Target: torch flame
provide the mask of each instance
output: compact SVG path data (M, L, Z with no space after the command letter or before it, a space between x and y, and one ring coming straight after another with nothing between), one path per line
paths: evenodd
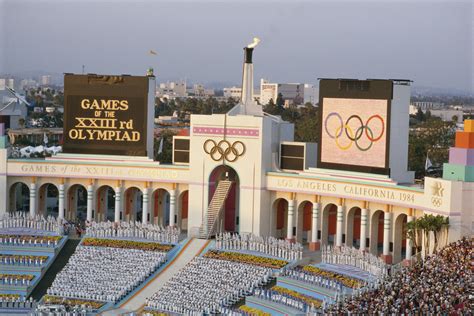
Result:
M258 45L261 40L257 37L254 37L253 40L253 42L246 47L248 48L254 48Z

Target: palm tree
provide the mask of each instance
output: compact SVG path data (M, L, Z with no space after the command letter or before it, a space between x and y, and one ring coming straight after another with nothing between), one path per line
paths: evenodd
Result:
M447 236L449 225L449 219L448 217L444 217L440 215L437 215L434 219L433 221L434 225L434 243L435 241L434 251L436 251L441 238L440 238L442 233L445 232Z

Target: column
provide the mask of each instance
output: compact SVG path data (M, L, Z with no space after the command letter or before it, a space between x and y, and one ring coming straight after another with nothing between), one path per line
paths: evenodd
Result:
M392 263L392 257L390 253L390 236L392 221L392 213L388 212L384 212L384 229L383 252L382 256L383 260L387 263Z
M122 188L120 187L116 187L115 190L115 199L114 216L114 220L116 223L120 222L121 203L121 194Z
M36 215L36 203L37 205L36 196L36 182L35 184L34 182L30 184L30 216L32 217Z
M361 211L361 220L360 239L360 250L365 252L368 245L366 244L367 238L367 234L368 214L368 209L364 208L362 208Z
M58 204L59 213L58 216L60 220L64 219L65 213L64 215L65 208L64 206L65 202L64 197L65 199L65 189L64 184L59 184L58 190L59 192L58 199L59 197Z
M318 239L317 235L319 227L318 226L320 214L321 204L316 202L314 204L313 202L312 215L312 224L311 229L312 227L311 236L311 241L309 245L309 249L313 251L316 251L320 249L320 242Z
M343 226L344 206L340 205L338 205L337 208L337 217L336 236L336 245L337 247L341 247L342 245Z
M412 240L407 238L406 241L406 255L405 260L408 264L409 263L411 262L412 252L413 242ZM407 223L414 221L414 216L407 216Z
M169 191L170 197L170 211L169 226L173 226L172 227L176 226L177 223L175 222L176 206L176 189L175 191L174 189Z
M144 188L142 194L143 209L142 210L142 223L145 224L148 222L149 204L149 190L148 188Z
M289 200L288 203L288 210L287 229L287 237L286 239L292 242L296 241L295 240L295 238L293 234L294 218L294 210L295 200Z
M87 190L87 218L86 216L87 221L91 222L93 220L93 216L92 212L93 210L93 205L94 189L93 185L88 185Z

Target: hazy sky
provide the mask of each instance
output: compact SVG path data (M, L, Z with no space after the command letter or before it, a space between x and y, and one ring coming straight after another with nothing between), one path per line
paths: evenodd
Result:
M254 54L256 82L261 77L280 82L316 82L318 77L383 78L406 78L414 80L416 85L455 88L473 92L473 5L471 0L459 1L391 1L387 0L371 1L268 1L154 1L118 0L114 1L68 0L0 0L0 73L16 73L29 71L68 72L81 73L83 63L89 73L143 74L149 65L153 66L159 81L184 78L205 83L216 82L239 83L241 79L242 47L250 42L254 35L263 39ZM151 49L156 50L159 56L150 56L146 53Z

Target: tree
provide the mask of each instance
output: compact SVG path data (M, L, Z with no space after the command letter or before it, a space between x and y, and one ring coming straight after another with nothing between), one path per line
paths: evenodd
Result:
M155 138L154 141L154 150L155 152L154 157L156 161L160 161L160 163L172 163L172 144L173 136L177 134L174 130L168 129L164 129L161 133L159 138ZM160 147L161 139L163 139L163 145L162 152L160 153L158 152Z
M22 127L22 130L25 126L26 122L24 118L19 118L18 121L18 123L21 129Z
M425 214L424 216L417 219L408 223L407 224L406 237L412 241L416 249L419 250L419 241L422 235L424 236L423 241L424 255L425 257L429 255L431 246L430 243L430 233L433 233L433 237L434 241L433 246L433 253L437 251L439 243L441 233L447 233L449 226L449 218L439 215L435 216L431 214Z
M441 120L436 118L432 118L410 130L409 141L409 161L408 159L409 170L415 171L415 178L423 178L425 175L425 163L428 152L433 165L440 165L448 159L449 147L453 145L455 130L455 123L451 122L444 122Z
M284 103L283 97L282 93L279 93L277 97L276 104L279 107L283 107Z
M406 235L407 239L411 240L411 241L417 252L421 249L418 248L420 247L419 242L421 235L421 228L418 221L414 220L415 221L408 222L406 228Z
M415 115L415 117L418 122L422 122L425 121L425 115L421 109L422 108L418 108L418 110Z
M318 142L319 136L319 110L310 103L307 104L299 110L299 119L295 123L295 140L303 142Z

